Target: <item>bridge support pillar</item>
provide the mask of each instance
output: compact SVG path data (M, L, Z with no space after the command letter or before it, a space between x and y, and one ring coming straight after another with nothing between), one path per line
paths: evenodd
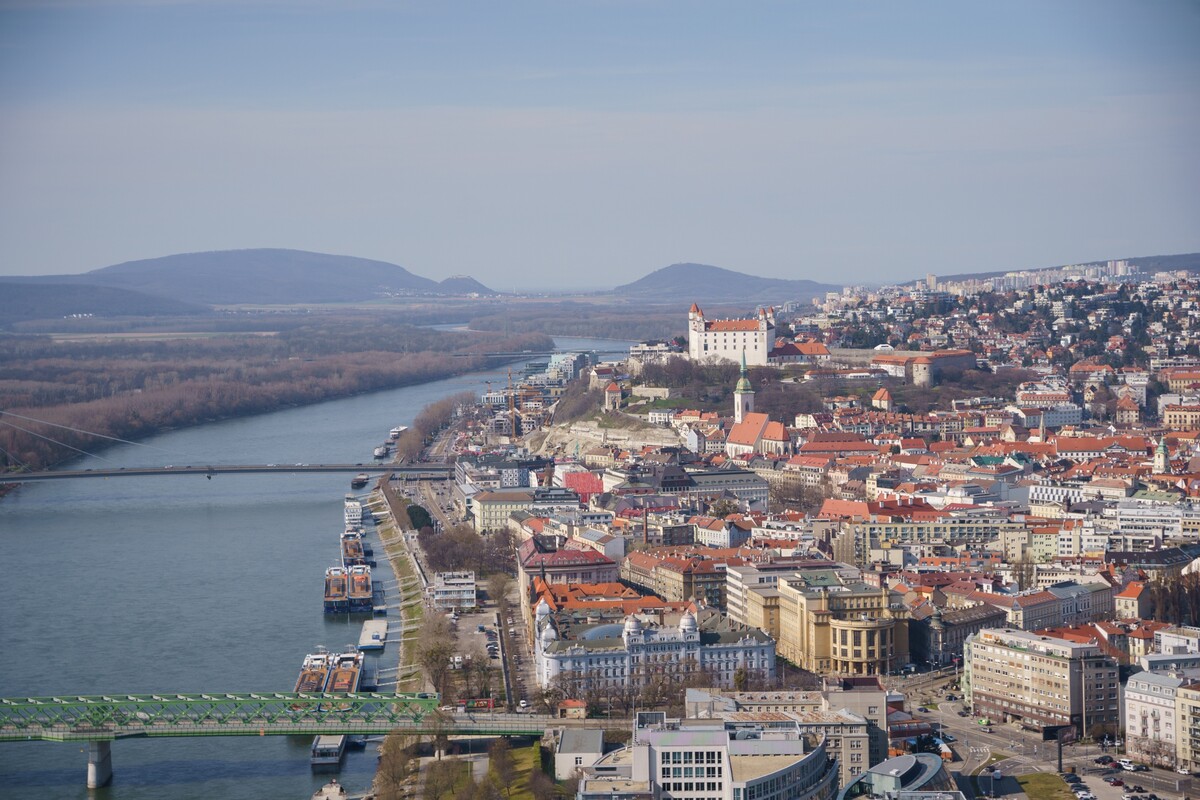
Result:
M88 749L87 788L98 788L108 785L112 779L111 741L107 741L89 742Z

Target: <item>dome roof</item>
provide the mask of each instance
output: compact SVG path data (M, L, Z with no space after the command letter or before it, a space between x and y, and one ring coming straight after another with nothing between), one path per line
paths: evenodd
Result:
M550 615L551 611L546 601L543 597L535 608L535 617L540 618L545 617Z
M626 620L624 626L624 634L640 634L643 630L640 622L635 615L630 615Z
M554 641L558 638L556 631L552 625L547 625L541 633L540 638L543 644L547 644Z
M679 626L681 632L694 632L698 630L698 625L695 615L689 610L681 618Z

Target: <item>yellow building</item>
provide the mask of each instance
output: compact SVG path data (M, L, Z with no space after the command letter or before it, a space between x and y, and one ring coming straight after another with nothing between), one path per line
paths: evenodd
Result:
M812 586L801 576L781 579L778 587L780 614L777 654L810 671L828 674L863 675L886 674L901 668L909 662L908 629L908 612L899 600L893 602L890 590L859 583L827 586Z

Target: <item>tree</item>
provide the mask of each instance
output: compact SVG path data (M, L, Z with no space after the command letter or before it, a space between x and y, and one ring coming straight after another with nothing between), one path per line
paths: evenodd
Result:
M410 734L394 730L386 736L380 751L380 759L375 778L374 789L376 797L380 800L399 800L407 795L408 787L415 779L419 769L419 762L416 758L413 750L417 740Z
M494 775L499 785L503 787L505 797L509 797L516 775L516 766L508 740L502 737L494 741L489 747L489 772Z
M429 763L425 769L424 780L424 797L428 800L439 800L452 794L456 780L461 772L464 763L457 761L445 761L440 760Z
M552 778L536 766L531 770L527 782L527 788L535 800L555 800L558 796L558 789Z
M501 572L495 572L488 576L486 583L489 598L494 602L498 602L500 598L507 596L508 590L512 583L512 579L507 573ZM493 537L498 536L494 533Z
M454 640L445 617L438 615L427 616L418 634L417 659L436 691L445 692L451 661L455 651Z

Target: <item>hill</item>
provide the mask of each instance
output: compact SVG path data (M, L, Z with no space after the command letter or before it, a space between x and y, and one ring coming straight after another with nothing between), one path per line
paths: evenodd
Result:
M438 284L440 292L444 294L461 296L473 294L484 295L495 295L499 293L487 287L470 276L452 276L445 279Z
M387 296L438 292L438 283L416 275L398 265L361 258L282 249L247 249L180 254L119 264L91 271L79 277L87 282L132 289L168 297L212 304L277 304L359 302Z
M0 328L31 320L58 319L74 315L104 317L194 316L209 313L210 309L204 306L115 287L86 284L46 282L4 281L0 290Z
M636 281L616 287L613 293L629 301L677 303L683 301L705 303L754 304L781 303L792 300L809 301L830 291L841 291L841 285L822 284L809 280L792 280L757 277L710 265L681 263L659 269Z

